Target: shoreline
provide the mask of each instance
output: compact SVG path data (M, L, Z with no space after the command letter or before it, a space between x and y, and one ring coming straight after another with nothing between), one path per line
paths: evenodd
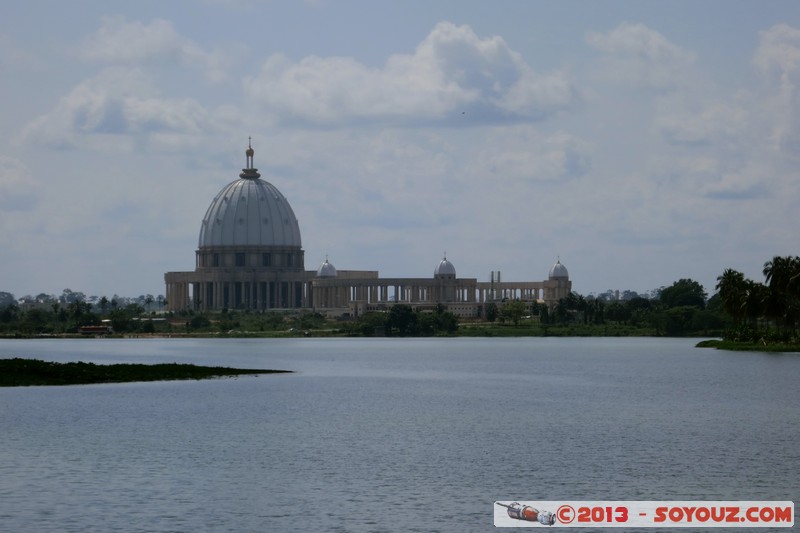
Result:
M462 332L450 335L407 337L355 336L335 332L314 330L306 331L255 332L251 331L238 331L234 333L213 332L203 333L157 333L106 335L90 335L70 333L25 335L20 334L8 335L0 335L0 340L22 340L45 339L71 340L84 339L143 339L252 339L256 338L265 339L348 338L497 338L516 337L569 338L573 337L590 338L602 338L645 337L702 339L694 346L698 348L712 348L731 351L745 351L779 353L800 353L800 344L792 343L748 343L722 340L711 335L697 335L677 337L650 334L634 331L615 331L608 334L595 334L598 332L583 332L574 329L567 331L551 330L545 334L540 331L523 330L519 331L510 328L477 330L476 328L469 332Z

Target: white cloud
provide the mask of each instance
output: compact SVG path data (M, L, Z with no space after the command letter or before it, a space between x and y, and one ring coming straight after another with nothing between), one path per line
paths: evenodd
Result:
M131 148L133 140L130 136L144 136L164 134L198 135L210 125L207 111L193 99L161 99L147 75L140 70L115 67L105 70L81 83L60 100L52 111L37 118L25 127L21 136L23 141L41 143L57 147L104 147Z
M725 102L725 95L715 90L708 100L702 96L684 94L679 98L661 98L654 120L654 127L668 146L657 150L653 158L665 182L680 195L720 200L745 200L771 197L776 191L771 191L768 184L773 174L782 175L781 162L765 160L764 154L770 151L760 123L761 106L752 97L745 100L751 103L750 109L735 97Z
M785 24L778 24L766 31L762 32L759 47L754 58L754 63L763 70L777 75L781 78L787 75L794 75L800 66L800 30Z
M797 95L800 49L798 30L783 24L763 31L758 49L732 50L723 65L713 63L719 43L697 27L678 28L661 19L651 27L625 23L605 33L589 33L585 15L572 32L535 32L527 25L472 18L463 10L463 21L489 28L484 35L429 14L414 27L433 30L413 37L400 25L385 36L351 12L345 22L359 25L347 33L314 25L335 10L298 11L291 2L276 9L254 2L250 14L214 8L220 20L175 14L171 20L110 18L87 39L75 35L76 28L51 21L51 39L36 38L30 26L0 37L0 66L16 74L5 86L5 131L25 143L8 142L0 160L0 241L18 261L7 261L2 276L15 287L45 288L52 278L45 255L64 258L58 284L95 292L99 276L120 293L163 291L162 273L191 267L200 219L214 193L239 174L250 134L261 174L287 195L300 220L308 267L315 267L329 253L337 267L379 269L383 275L430 275L445 249L462 275L482 277L499 268L508 279L542 279L559 253L581 292L611 287L649 289L682 277L715 276L735 258L762 261L797 242L798 158ZM264 53L262 61L243 65L251 76L208 87L201 75L232 70L218 47L233 47L240 38ZM266 26L284 24L287 6L301 20L282 31L237 33L243 14ZM721 35L745 43L762 29L753 23ZM24 50L48 60L47 69L22 68ZM539 54L548 54L548 70L535 73L531 66ZM698 47L690 50L664 36L681 34ZM81 43L75 55L62 53L67 42ZM363 42L375 42L375 49L358 51ZM194 40L177 30L192 27ZM571 42L577 33L590 44ZM39 188L38 174L49 177Z
M674 87L682 83L694 61L694 55L671 42L658 32L642 24L624 23L606 34L594 32L587 34L586 39L587 43L604 54L603 59L604 76L608 78L637 84L656 89L666 89Z
M124 18L116 17L106 19L103 26L93 35L84 41L78 49L80 56L86 60L121 65L133 65L156 64L196 66L203 69L210 81L219 81L225 78L227 55L217 50L209 51L178 33L170 21L156 19L147 24L137 21L128 21Z
M38 200L39 193L41 188L39 182L35 180L27 166L19 160L8 156L0 155L0 209L8 211L19 211L32 209Z
M267 59L258 75L245 80L245 91L274 121L326 125L337 125L348 122L381 120L398 124L487 123L538 119L568 107L574 99L572 87L563 72L542 76L534 73L518 53L510 49L501 37L481 39L467 26L458 26L444 22L437 25L412 55L392 55L381 70L370 68L351 58L309 56L295 63L282 55L274 55Z
M28 51L22 48L8 35L0 33L0 68L11 67L31 66L40 67L42 62Z
M763 76L761 86L741 88L728 95L729 88L708 86L699 89L677 91L657 99L657 111L654 121L655 128L670 145L687 149L670 156L675 176L681 176L685 183L704 197L717 200L736 201L755 199L775 200L793 196L794 176L800 150L800 107L798 103L800 64L800 30L781 24L761 33L760 43L752 62Z
M771 115L773 122L771 138L776 149L788 157L800 158L800 132L798 128L800 121L800 95L797 90L800 83L800 30L784 24L779 24L762 33L759 47L754 58L754 63L765 76L768 88L773 90L766 95L767 112Z
M477 179L484 180L488 178L494 182L501 181L511 188L519 187L521 182L561 181L580 177L587 173L592 165L588 144L571 135L564 133L557 133L549 136L543 135L528 125L495 129L489 132L475 149L475 165L471 165L471 171Z
M703 108L692 110L663 109L655 118L656 127L667 141L674 144L699 145L717 143L738 138L746 128L748 117L746 111L737 106L715 101Z

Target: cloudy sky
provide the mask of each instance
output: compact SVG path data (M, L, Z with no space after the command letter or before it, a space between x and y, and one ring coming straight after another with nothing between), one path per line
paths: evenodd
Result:
M542 280L558 257L568 267L574 290L584 295L619 288L645 292L687 277L698 281L713 295L717 275L732 267L761 282L763 263L776 255L800 255L800 1L423 1L139 0L135 2L21 0L5 2L0 10L0 290L16 294L61 293L64 288L99 296L163 294L166 271L192 270L201 220L214 195L241 172L250 135L259 172L287 196L300 222L307 269L315 269L327 256L338 269L379 270L383 276L429 277L445 251L460 276L487 280L494 269L507 281Z

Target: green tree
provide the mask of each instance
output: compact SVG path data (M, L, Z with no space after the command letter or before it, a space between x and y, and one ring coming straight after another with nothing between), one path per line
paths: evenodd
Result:
M627 323L631 316L631 312L629 307L623 303L618 301L614 301L607 305L605 315L608 320L618 323Z
M625 302L625 306L628 311L630 321L635 327L647 322L649 314L653 312L653 302L649 299L638 296L636 296Z
M729 318L717 311L708 308L704 310L695 310L690 328L692 333L701 333L705 335L719 334L725 328L729 325Z
M743 274L728 267L717 279L716 289L722 302L722 306L725 312L729 314L737 324L743 321L746 315L745 310L745 299L747 292L747 284Z
M549 324L551 320L549 307L545 304L541 304L539 308L539 314L540 324L544 325Z
M50 317L48 312L42 309L34 308L25 312L20 323L20 329L27 334L38 333L48 333L52 332L52 328L50 325Z
M565 298L561 298L556 304L553 310L553 319L555 323L561 324L565 324L569 322L570 318L569 309Z
M769 289L763 284L746 279L744 286L743 303L743 310L745 318L747 318L751 326L757 328L759 318L765 315L767 309L769 293Z
M691 332L695 314L698 310L697 306L688 305L684 306L671 307L664 311L665 323L665 334L675 336L685 335Z
M501 320L509 320L515 327L519 326L522 317L526 315L528 309L525 303L519 300L510 300L505 302L500 311Z
M606 310L606 305L604 301L600 298L596 298L592 301L590 313L594 324L602 324L605 322Z
M386 324L387 335L395 335L404 336L416 334L417 316L413 309L408 304L396 304L391 307Z
M690 279L681 279L669 287L662 289L660 296L660 300L668 307L676 307L689 306L703 309L705 306L705 302L707 295L702 285L695 281Z
M434 310L430 315L432 319L432 327L433 333L438 334L443 333L450 334L455 332L458 327L458 319L456 315L448 310L443 304L437 304Z
M388 313L378 312L368 312L360 316L354 329L354 334L359 334L365 336L373 336L380 330L385 330L388 317Z
M210 328L211 324L210 320L206 314L196 314L190 319L189 323L191 330L204 330Z
M800 257L783 257L775 256L772 260L765 263L763 270L769 290L768 303L766 310L769 318L773 319L779 327L789 330L794 330L800 311Z
M485 312L487 322L495 322L498 317L498 308L495 302L491 302L486 305L486 310Z
M10 305L4 306L0 309L0 322L7 324L10 324L18 321L20 312L18 306L14 304Z
M2 308L16 304L16 300L13 294L6 292L0 291L0 308Z
M132 319L139 317L145 310L138 304L130 304L122 308L114 308L109 314L112 326L115 332L121 333L135 331L138 329L139 324Z
M305 330L322 328L325 322L325 319L323 315L317 312L304 312L297 318L297 328Z
M430 336L434 335L436 329L435 324L435 318L433 313L417 313L416 329L415 333L419 336Z

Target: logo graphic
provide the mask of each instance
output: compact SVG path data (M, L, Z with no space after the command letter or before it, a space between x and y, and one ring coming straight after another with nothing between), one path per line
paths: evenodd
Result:
M791 528L795 525L793 501L727 500L723 501L709 500L615 501L611 500L577 501L570 500L496 501L493 510L495 527L530 527L553 526L559 528L653 528L726 528Z
M553 513L546 511L541 511L533 507L514 502L509 505L500 502L496 502L497 505L504 507L507 509L508 516L514 519L532 522L537 522L543 525L552 525L556 522L556 517Z

